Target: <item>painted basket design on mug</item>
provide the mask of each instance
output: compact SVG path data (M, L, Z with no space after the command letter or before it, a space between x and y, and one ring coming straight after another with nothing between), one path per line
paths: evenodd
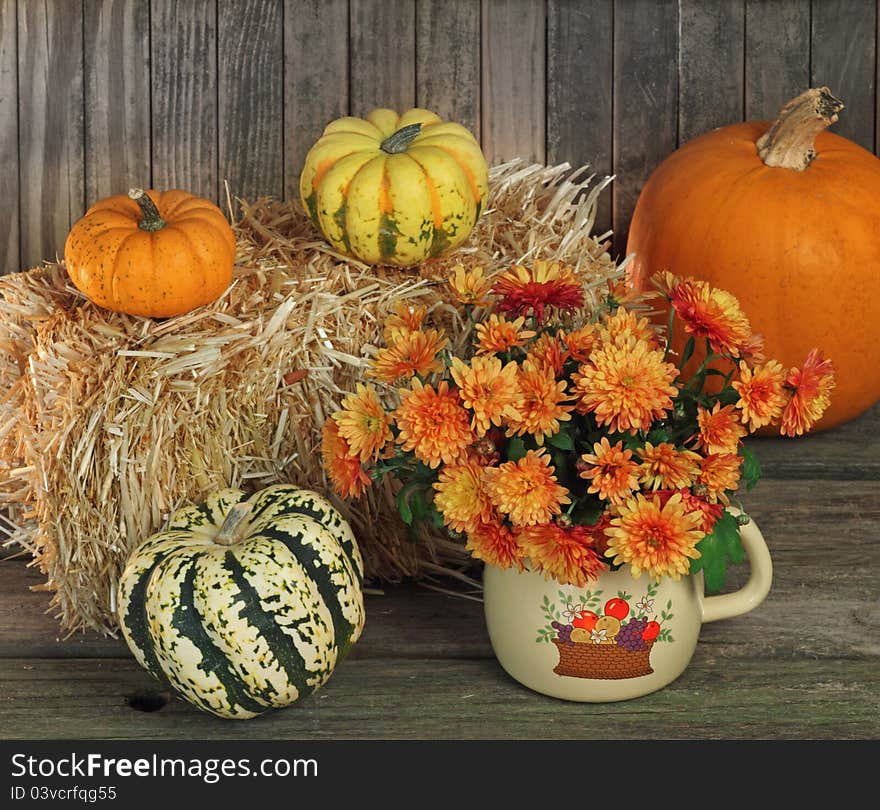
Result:
M602 604L603 591L599 590L574 595L559 591L559 605L545 595L541 608L547 623L538 629L537 643L552 642L558 650L559 660L553 671L560 676L594 679L627 679L645 676L653 672L650 661L651 652L656 643L673 643L669 622L673 617L671 600L655 612L659 584L651 583L640 600L632 605L632 595L622 591Z

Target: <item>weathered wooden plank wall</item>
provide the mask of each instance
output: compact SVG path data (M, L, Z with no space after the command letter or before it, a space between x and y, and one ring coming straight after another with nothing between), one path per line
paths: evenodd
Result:
M828 84L848 105L836 130L874 151L878 142L877 77L878 0L186 0L0 0L0 271L8 272L60 254L69 225L95 200L137 184L184 187L225 203L227 182L233 195L295 198L304 153L328 121L347 112L362 114L375 106L427 106L472 128L493 162L518 155L540 161L591 164L594 171L618 177L600 203L599 228L616 230L616 250L623 250L630 215L644 181L659 161L679 144L715 126L744 118L771 118L784 100L811 84Z

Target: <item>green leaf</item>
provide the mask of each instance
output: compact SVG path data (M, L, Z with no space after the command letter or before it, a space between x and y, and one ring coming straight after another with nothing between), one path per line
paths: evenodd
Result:
M679 366L681 369L689 361L693 354L695 349L695 340L693 336L690 336L686 342L683 350Z
M659 428L651 431L647 434L646 441L655 446L660 443L669 441L669 431L664 428Z
M562 450L571 452L575 449L573 441L569 433L565 431L561 431L551 436L547 437L546 441L551 445Z
M512 437L507 444L507 458L511 461L517 461L526 456L526 450L525 445L522 439L518 437Z
M398 510L401 518L404 523L410 527L413 523L413 514L411 508L407 499L409 494L413 490L408 486L401 489L396 496Z
M750 491L760 479L762 474L760 463L755 453L751 450L749 446L744 445L742 451L743 460L742 471L742 477L746 485L746 490Z
M719 591L725 585L727 563L728 559L735 563L743 562L744 554L735 517L725 510L715 524L711 533L706 535L696 546L702 557L692 561L690 571L694 573L700 570L704 571L706 590L711 593Z

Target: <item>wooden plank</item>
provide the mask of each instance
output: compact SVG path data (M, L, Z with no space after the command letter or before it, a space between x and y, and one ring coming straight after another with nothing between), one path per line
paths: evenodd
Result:
M613 222L616 252L624 256L629 223L641 189L656 166L676 148L678 116L678 3L670 0L616 0L614 11L614 165Z
M719 126L741 121L744 114L744 50L745 0L680 0L679 110L679 145Z
M138 0L86 0L84 7L84 43L86 170L86 207L109 195L124 193L133 186L148 188L151 183L150 102L149 5Z
M483 3L482 42L482 139L484 151L491 164L518 157L543 163L546 159L545 129L546 105L546 18L544 4L527 0L490 0Z
M439 4L430 0L418 0L416 14L416 104L432 110L445 119L459 122L467 128L480 140L480 48L481 26L480 5L472 0L453 0Z
M875 141L875 65L877 14L876 0L822 0L812 4L811 27L811 86L828 86L833 94L845 102L846 107L833 131L858 143L873 152Z
M352 114L362 116L378 106L403 111L414 106L416 98L415 0L350 0L350 101Z
M746 0L745 60L745 113L748 120L773 120L784 103L807 88L810 80L810 0L775 0L771 3L760 0Z
M748 615L705 626L702 638L719 655L733 658L762 656L769 660L819 656L849 658L880 656L880 635L865 631L866 626L880 627L880 609L876 579L880 558L877 527L880 523L880 482L794 481L763 480L752 493L743 494L744 507L764 533L775 565L774 585L765 603ZM422 659L485 658L492 656L480 603L459 597L449 597L414 584L388 588L383 596L368 596L365 634L352 653L354 658L418 658ZM57 622L46 611L50 596L27 589L44 581L38 572L20 562L0 562L0 657L129 657L124 645L87 632L59 642ZM747 577L747 565L730 568L728 591L739 586ZM798 621L781 621L780 616L797 616Z
M880 403L859 417L845 424L829 430L792 439L788 438L753 437L747 441L759 458L766 477L801 479L880 480L880 447L878 441L880 434Z
M179 188L218 201L218 162L216 0L192 0L183 4L172 0L151 0L151 55L152 109L151 114L153 185L160 189Z
M349 76L348 37L349 23L348 0L286 0L284 7L284 192L287 199L299 199L298 183L306 153L329 122L349 112Z
M218 97L220 188L220 200L225 202L224 181L228 183L231 196L251 200L264 196L283 198L283 0L227 0L218 19L218 52L223 56L218 61Z
M2 192L0 196L0 274L18 271L20 262L19 215L18 92L18 70L16 0L0 0L0 171L2 175Z
M701 644L684 675L664 689L635 701L606 704L574 704L536 694L514 682L493 659L462 661L385 660L346 660L322 689L292 708L268 714L256 721L233 723L209 716L174 698L157 712L136 711L127 704L132 695L157 694L155 683L133 660L8 659L0 661L0 681L5 685L0 698L0 738L28 739L406 739L876 739L880 682L876 677L877 660L802 659L767 662L764 658L721 658Z
M81 2L57 3L46 0L21 0L18 4L18 59L19 87L27 89L19 95L19 150L21 267L30 267L63 254L64 243L71 224L83 214L84 199L83 57L80 34L83 22ZM70 31L76 32L73 48L70 42Z
M587 164L601 177L612 174L613 94L613 0L595 0L586 4L575 0L549 0L547 15L547 161L551 164L568 162L575 168ZM612 192L609 187L600 197L594 231L598 234L606 233L612 227Z

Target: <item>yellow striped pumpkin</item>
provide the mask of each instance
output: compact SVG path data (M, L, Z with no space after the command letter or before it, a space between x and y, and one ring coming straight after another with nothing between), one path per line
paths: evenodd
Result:
M182 508L171 519L167 529L148 538L131 554L120 580L117 595L117 618L126 642L139 663L196 707L225 718L244 719L293 703L324 684L361 633L364 624L363 563L351 528L328 500L313 492L285 484L262 490L249 498L243 491L228 489L215 492L203 504Z
M488 167L479 145L473 135L460 124L445 121L429 110L414 108L401 115L390 109L375 109L366 118L346 117L331 122L307 155L300 179L300 197L313 222L336 250L371 264L389 264L407 268L461 243L468 236L485 205L488 188Z

